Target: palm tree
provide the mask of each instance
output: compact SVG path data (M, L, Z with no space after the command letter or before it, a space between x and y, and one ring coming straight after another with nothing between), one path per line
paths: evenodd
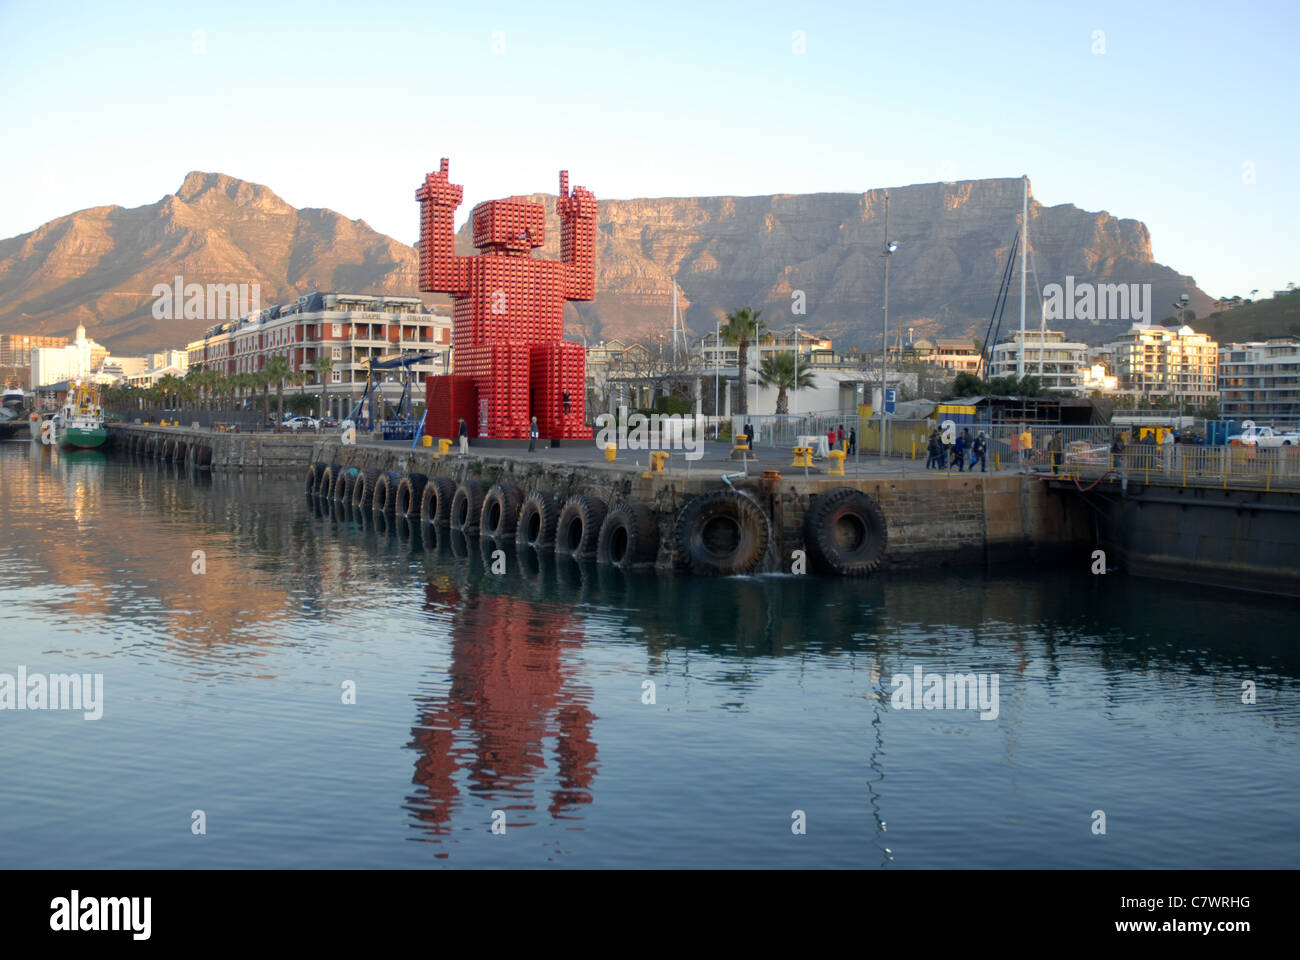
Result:
M328 409L328 389L334 364L333 358L327 356L319 356L314 362L315 368L319 375L321 388L321 405L320 416L326 416Z
M266 368L250 375L254 387L262 389L262 404L264 417L269 417L269 390L272 380Z
M720 334L724 341L738 345L738 362L740 386L740 395L736 413L743 415L747 413L747 356L750 342L761 336L765 329L765 324L759 319L763 310L754 310L747 306L726 314L726 324L721 327Z
M290 376L291 372L288 361L284 357L276 355L268 359L264 370L270 381L276 384L278 412L277 424L283 421L283 391L286 379Z
M805 366L798 369L798 375L796 380L796 366L794 353L782 351L778 353L769 353L763 360L758 375L760 382L767 386L777 387L778 393L776 412L779 416L789 414L787 390L811 388L814 384L812 372Z

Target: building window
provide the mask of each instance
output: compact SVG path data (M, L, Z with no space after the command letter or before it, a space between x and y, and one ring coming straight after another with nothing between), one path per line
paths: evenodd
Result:
M342 335L342 324L335 323L331 325L332 327L332 337L336 338L340 338Z
M342 359L342 348L338 346L334 346L331 351L332 359L338 361Z
M341 370L331 370L331 383L341 383Z

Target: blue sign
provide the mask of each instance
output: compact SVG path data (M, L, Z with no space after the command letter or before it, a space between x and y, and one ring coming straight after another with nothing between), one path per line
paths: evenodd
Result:
M896 388L886 388L885 393L885 398L884 407L886 413L891 414L895 413L896 401Z

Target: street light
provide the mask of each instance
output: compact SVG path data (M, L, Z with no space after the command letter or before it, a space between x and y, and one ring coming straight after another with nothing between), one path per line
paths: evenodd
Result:
M889 266L890 259L899 247L899 243L889 239L889 192L885 192L885 245L882 255L884 262L884 302L882 312L882 353L880 399L880 454L882 466L886 461L885 395L887 372L887 345Z

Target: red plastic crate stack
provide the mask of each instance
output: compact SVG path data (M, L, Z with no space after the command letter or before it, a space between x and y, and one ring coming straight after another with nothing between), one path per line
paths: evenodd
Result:
M562 439L591 438L591 428L585 425L585 350L581 344L571 341L554 341L546 344L535 344L531 347L530 374L534 415L538 416L539 432L544 437ZM564 396L569 394L569 408L566 414L564 407Z
M455 438L459 435L458 422L463 416L473 435L477 432L477 388L473 378L461 375L430 377L426 382L426 414L424 432L428 436L440 438Z
M471 213L475 248L482 250L493 248L516 250L529 250L542 245L544 241L545 214L542 205L517 197L502 200L486 201L475 206Z
M421 207L420 253L420 290L452 292L463 289L463 278L457 275L457 259L454 254L454 211L462 201L463 187L448 183L449 160L443 157L438 173L429 173L415 196Z
M562 194L557 207L561 220L561 261L565 266L565 299L594 300L594 242L597 202L592 194L583 187L576 187L571 195L563 195L567 189L567 173L562 173L561 182Z
M496 438L523 438L527 436L529 421L529 369L530 345L521 341L476 345L457 352L457 374L472 377L477 388L478 402L488 402L488 436ZM479 423L477 412L473 424ZM476 426L472 435L479 435Z

